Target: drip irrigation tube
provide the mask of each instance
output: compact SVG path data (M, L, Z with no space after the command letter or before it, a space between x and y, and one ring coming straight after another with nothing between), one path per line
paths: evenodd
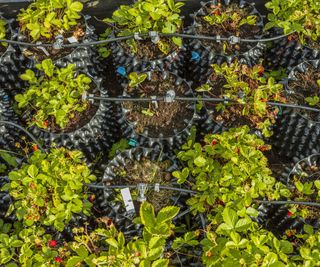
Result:
M117 37L98 41L70 44L61 44L56 48L66 48L88 46L106 44L111 42L122 41L130 39L138 39L142 37L151 37L155 34L159 36L166 37L179 37L189 39L196 39L214 41L227 41L231 43L236 43L245 42L249 43L258 42L267 42L276 40L281 39L293 33L293 32L288 34L276 36L274 37L262 39L242 39L238 37L234 36L227 37L213 36L194 35L174 33L164 33L150 32L145 34L137 33L133 35ZM25 46L40 47L47 47L56 46L56 43L48 43L40 44L9 40L4 39L0 39L0 43L5 43L21 45Z
M19 129L28 135L39 148L43 153L47 153L46 152L41 145L33 135L23 127L15 123L7 121L0 121L0 125L3 124L5 124L13 126Z
M91 184L87 184L85 185L91 188L102 189L115 189L132 188L137 188L137 185L101 185ZM198 192L191 190L185 189L159 185L158 189L170 190L175 191L192 194L196 194ZM154 187L158 185L152 185L148 184L147 187L150 188L156 188Z
M254 199L253 202L265 204L282 205L288 204L299 205L313 206L318 207L320 208L320 202L314 202L294 201L284 201L260 200ZM137 188L137 185L104 185L90 184L86 184L87 187L99 189L113 189L132 188ZM166 186L161 186L161 185L157 188L161 189L177 191L191 194L195 195L196 194L201 192L199 191L191 190ZM147 187L150 188L155 188L156 185L154 185L148 184Z
M320 202L312 202L294 201L278 201L260 200L253 200L254 202L259 203L265 204L282 205L288 204L299 205L312 206L319 207L320 209Z
M102 97L90 96L90 95L85 97L85 99L92 100L98 100L111 101L118 102L116 101L123 102L131 101L134 102L152 102L156 101L173 102L174 100L179 101L188 101L192 102L194 101L215 102L223 102L225 103L232 102L235 104L242 104L234 100L233 100L226 98L206 98L198 97L200 98L194 97L176 97L172 98L168 101L166 97L143 98L135 98L117 97ZM293 104L280 103L274 102L266 102L268 105L273 106L285 107L289 108L300 109L306 110L314 112L320 112L320 109L313 108L308 106L301 106ZM249 103L246 103L242 105L246 105Z

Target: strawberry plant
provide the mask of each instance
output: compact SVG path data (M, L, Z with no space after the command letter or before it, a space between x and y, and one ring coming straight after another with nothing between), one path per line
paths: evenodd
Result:
M6 39L7 34L7 30L6 28L7 22L5 20L1 19L0 20L0 39ZM7 43L0 43L0 45L6 47L7 45Z
M80 151L69 151L64 148L52 148L49 154L45 154L38 150L29 158L27 163L23 164L18 170L9 173L10 182L3 187L2 190L8 190L14 201L8 213L14 211L18 219L26 226L38 225L38 223L49 226L53 225L58 231L62 231L67 223L71 220L73 214L81 213L90 216L90 209L92 204L87 200L88 197L85 192L84 184L96 180L95 176L91 174L89 168L83 163L82 159L83 155Z
M138 237L131 240L126 240L123 233L117 231L113 225L109 225L108 229L98 228L93 233L88 233L83 229L75 229L74 231L76 234L75 240L70 246L73 256L66 260L66 267L72 267L85 263L89 266L152 266L159 266L164 267L169 266L169 259L164 257L166 240L173 235L174 226L171 221L179 213L179 207L168 206L160 210L156 216L152 205L144 201L140 208L140 218L137 218L136 223L144 225L142 237ZM106 247L105 250L100 248Z
M216 1L211 1L202 7L201 11L195 17L195 29L197 34L204 35L218 35L224 37L232 36L241 37L254 37L262 32L262 27L259 26L261 19L259 16L252 12L252 7L244 4L240 7L236 1L230 1L227 3L222 4L220 0L214 0ZM214 43L216 42L202 41L206 46L214 48L212 49L220 54L235 54L239 52L244 52L249 49L247 46L240 44L231 44L225 41Z
M173 172L173 176L177 178L180 184L186 183L199 193L190 198L187 202L191 207L192 213L201 212L211 213L215 210L220 210L226 204L234 203L239 211L253 215L257 215L256 209L250 207L253 199L264 197L268 199L278 199L282 196L290 196L289 192L283 184L278 182L271 176L272 172L268 167L268 162L262 151L270 150L270 146L266 145L263 141L256 136L249 133L249 128L246 126L239 128L233 128L228 131L221 134L207 135L204 140L204 144L188 142L178 154L178 158L185 166L182 170Z
M154 31L162 33L173 33L181 31L182 21L180 14L180 9L184 4L180 2L175 3L174 0L139 0L131 5L121 5L119 9L113 12L112 18L107 18L103 20L108 24L112 24L115 30L117 36L125 36L132 35L135 33L145 34L151 31ZM152 42L138 41L131 39L126 41L127 50L132 54L133 53L142 58L146 56L155 57L159 54L163 54L166 55L182 46L182 39L177 37L170 38L161 38L154 46Z
M10 267L15 267L22 266L20 267L35 266L60 266L56 259L57 259L60 252L69 253L62 248L58 249L58 247L48 245L53 243L52 236L46 233L44 228L34 226L25 228L20 223L15 223L13 229L10 224L6 224L0 219L0 256L1 254L0 261L1 266Z
M66 67L60 69L54 66L51 59L47 59L36 65L37 69L43 73L38 79L32 70L28 70L21 75L21 79L30 83L29 87L24 93L16 95L15 99L18 103L18 107L28 111L30 115L28 119L29 126L36 125L40 128L56 131L60 131L66 128L70 128L74 124L80 123L83 115L87 111L91 108L89 101L82 101L82 94L91 89L92 81L86 74L77 74L74 64L70 64Z
M213 65L213 73L209 79L209 83L195 89L199 92L205 92L205 94L210 96L230 99L231 100L228 104L221 103L216 106L216 114L214 118L217 121L224 121L227 127L234 123L247 123L262 131L264 136L269 137L273 134L270 128L274 123L279 110L266 104L269 101L285 102L283 89L283 85L276 83L273 77L266 78L262 76L264 71L263 67L260 64L250 68L246 65L242 65L237 62L230 64L224 63L220 66L216 64Z
M290 265L292 262L290 257L293 252L293 246L289 241L277 239L272 233L260 228L257 223L252 221L248 216L239 212L232 208L227 207L223 209L220 222L213 222L207 228L205 238L201 242L203 247L202 262L208 266L276 266L283 267L296 265Z
M84 33L80 21L81 17L80 13L83 8L83 4L78 1L68 0L36 0L29 5L26 9L22 9L18 15L18 20L20 27L20 31L27 36L29 40L35 42L39 40L47 42L54 40L56 36L61 35L66 38L67 37L73 36L78 39L84 35ZM70 36L66 35L70 34Z
M319 2L318 0L309 0L305 1L301 0L293 1L287 1L273 0L266 3L267 8L273 12L268 14L268 18L269 22L265 26L265 30L268 30L274 27L282 28L285 34L288 34L294 32L297 34L301 43L308 45L314 48L319 48L320 25Z

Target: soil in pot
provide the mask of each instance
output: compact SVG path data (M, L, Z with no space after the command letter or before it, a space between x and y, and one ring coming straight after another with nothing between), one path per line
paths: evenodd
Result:
M242 19L253 18L250 14L251 14L253 7L240 8L238 3L236 1L232 1L230 5L224 5L219 2L221 1L212 1L212 5L207 5L203 7L205 15L201 16L195 16L195 22L201 26L196 27L196 34L202 35L213 36L219 35L222 37L237 36L235 37L254 39L256 35L262 34L262 28L256 25L260 18L260 17L254 15L255 21L252 25L247 23L239 26ZM246 52L248 48L247 44L231 44L228 42L220 42L205 41L204 39L203 44L206 46L212 47L213 50L220 54L232 54ZM210 21L216 21L214 22L208 22Z
M28 47L25 51L24 49L23 54L27 57L29 57L34 56L37 60L38 61L43 61L44 59L51 58L52 60L56 60L65 56L66 56L72 52L74 48L72 48L54 49L51 45L50 47L44 47L44 48L47 52L50 55L46 55L46 54L43 49L42 49L38 47ZM65 44L69 44L68 38L75 38L78 42L82 41L85 35L85 29L86 27L84 22L81 22L76 25L71 29L68 31L63 33L63 43ZM38 40L38 42L45 43L53 43L56 41L54 37L54 36L50 39L49 39L42 37ZM32 39L30 35L26 34L26 42L32 43Z
M279 109L272 106L266 105L266 101L275 101L286 102L283 96L282 89L276 87L276 83L273 84L273 91L263 87L269 82L265 81L260 81L259 75L263 76L263 68L259 65L250 68L246 65L238 65L234 63L224 71L226 64L223 64L221 68L216 65L218 70L213 72L209 78L206 86L210 86L210 90L205 91L205 96L212 98L228 98L232 100L226 103L205 102L205 105L208 110L213 110L212 119L216 122L222 124L227 128L239 127L245 125L249 126L256 129L261 129L265 136L269 136L271 132L267 129L274 124L279 111ZM243 83L242 87L243 91L242 91L237 83ZM261 97L259 99L259 94L255 92L260 92ZM202 87L197 89L200 93ZM269 97L267 98L262 98L262 95ZM234 79L231 77L235 74ZM233 74L228 73L232 71Z
M82 99L78 102L84 104L86 108L83 112L74 111L69 115L70 120L66 126L62 128L57 124L54 116L49 116L47 121L45 122L47 128L43 129L43 130L58 134L61 133L68 133L73 132L78 129L79 129L88 123L93 118L97 111L99 107L99 102L92 103L88 101L86 103L82 103ZM30 126L34 120L33 117L37 112L36 110L28 110L21 116ZM88 92L90 93L94 93L95 96L99 96L98 90L92 85Z
M316 187L315 182L320 182L320 174L319 155L314 155L314 160L309 160L309 162L302 160L299 164L294 167L295 171L290 175L290 179L289 183L292 185L291 189L292 197L290 197L296 201L317 202L319 201L319 189ZM319 220L319 212L320 212L319 208L311 206L297 205L295 210L302 215L302 217L308 220ZM304 191L306 187L306 183L310 183L311 187L308 193ZM298 183L304 184L304 190L298 190Z
M189 107L191 103L175 101L171 103L166 103L162 101L156 104L152 102L125 102L122 107L127 110L126 116L128 121L135 124L135 131L140 134L141 134L147 131L149 137L156 138L161 134L165 137L174 136L176 132L180 132L186 127L193 116L193 112ZM138 97L165 96L169 90L174 90L177 97L178 96L184 96L189 89L188 84L182 83L176 86L176 77L172 73L165 79L161 72L152 72L150 81L147 79L139 85L138 89L132 89L132 91L126 90L133 97Z
M139 60L145 59L152 60L161 59L171 54L176 51L177 52L180 48L176 45L173 42L170 38L162 37L163 41L168 44L168 53L164 54L159 48L157 44L153 43L150 39L146 40L143 40L135 41L137 46L137 51L133 52L129 45L125 42L121 43L121 45L123 48L126 54L130 55L134 54Z
M127 159L125 166L114 168L114 173L116 173L119 179L115 180L117 185L136 185L140 183L149 184L153 184L158 183L162 185L169 185L173 178L167 170L172 164L170 160L166 160L161 162L154 162L146 158L141 158L140 162ZM155 207L155 211L159 211L163 207L170 205L170 198L173 194L172 191L164 190L160 190L159 192L155 192L153 188L152 190L146 191L146 195L147 201L151 203ZM132 196L134 200L139 196L137 190L132 191Z
M288 86L290 91L289 97L289 102L300 105L304 106L308 104L316 108L320 108L320 70L316 68L309 63L307 63L306 66L307 71L305 73L301 72L295 72L295 79L293 79L288 82ZM317 112L303 110L298 111L307 118L313 121L319 121L319 113Z

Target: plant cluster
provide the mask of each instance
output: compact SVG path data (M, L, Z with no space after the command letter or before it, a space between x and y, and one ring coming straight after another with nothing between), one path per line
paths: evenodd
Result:
M203 17L204 20L212 26L219 26L224 28L225 29L229 27L233 27L234 29L238 29L242 26L247 24L248 25L256 25L257 21L257 16L255 15L250 15L243 17L237 12L236 12L231 8L226 8L226 10L222 10L222 6L220 3L217 5L212 5L211 7L210 14Z
M287 1L273 0L266 3L266 7L274 13L268 14L268 18L269 22L265 26L265 30L268 30L274 27L278 27L283 29L285 34L296 32L299 36L300 43L314 46L319 47L320 25L319 0L293 1Z
M28 163L23 164L18 170L9 173L10 182L3 187L2 190L7 190L13 199L13 203L9 209L8 213L15 211L18 220L22 221L25 226L30 226L39 224L48 226L53 225L57 230L62 231L67 223L71 220L73 214L82 213L89 216L89 212L92 204L87 200L87 196L84 189L84 184L96 180L95 176L91 174L90 170L82 161L82 153L79 151L69 151L64 148L53 148L48 155L38 150L29 158Z
M36 68L44 73L38 79L32 70L28 70L23 74L21 75L21 79L28 82L31 86L22 94L15 95L15 99L18 103L18 107L31 111L32 118L30 118L29 125L36 125L41 128L45 129L56 125L63 129L67 126L70 121L75 118L76 114L80 114L89 108L89 101L82 101L82 94L90 89L91 89L92 81L86 74L77 74L74 64L70 64L66 67L60 69L55 67L51 59L47 59L36 65Z
M169 259L165 257L165 251L168 238L173 236L174 230L174 226L171 220L179 213L179 207L168 206L159 211L156 217L152 204L145 202L140 206L140 218L136 218L136 222L143 225L143 233L141 237L130 240L125 239L124 233L118 232L112 223L107 223L103 226L100 226L91 232L86 227L74 228L73 232L75 236L73 241L68 242L53 239L53 235L47 232L41 227L32 226L23 229L21 224L16 222L13 229L10 224L5 224L0 219L0 228L1 232L0 237L0 264L5 264L4 267L29 266L63 266L69 267L80 266L139 266L162 267L169 266Z
M260 65L255 65L254 67L250 68L237 62L229 64L224 63L220 66L216 64L213 65L213 73L209 79L209 83L197 88L197 92L204 92L214 97L226 98L232 100L227 104L221 103L216 106L216 110L222 112L222 119L235 119L239 120L239 117L245 117L256 128L262 131L263 135L267 137L271 136L270 126L274 124L278 109L270 107L267 103L268 101L285 102L283 89L283 85L276 83L274 77L265 78L263 76L264 68Z
M109 24L113 24L118 36L125 36L132 35L135 33L147 33L150 31L154 31L164 33L174 33L180 30L182 25L182 20L179 14L180 14L183 3L179 2L175 3L174 0L139 0L131 5L121 5L119 9L113 12L112 18L107 18L103 21ZM156 43L157 47L163 54L167 55L176 47L182 46L182 39L177 37L173 37L167 40L162 38ZM130 48L131 52L137 53L141 44L133 39L125 41ZM146 51L139 51L143 54Z
M255 135L249 134L250 130L247 126L240 128L233 128L228 131L221 134L211 135L206 136L203 145L189 141L178 154L178 158L186 165L182 171L177 171L173 172L173 176L175 176L180 184L186 183L199 192L187 201L193 212L209 212L216 209L220 210L224 203L234 202L243 213L256 214L256 210L252 208L247 209L252 203L253 199L261 198L274 199L278 199L282 196L290 196L289 192L283 184L278 182L272 177L272 173L268 166L268 162L263 152L269 150L270 146L265 143Z
M78 24L81 17L80 13L83 8L83 4L78 1L68 0L36 0L27 7L27 9L22 9L18 16L18 20L21 32L25 34L34 42L40 40L54 40L56 36L61 35L65 36L70 32L74 37L78 38L83 36L84 32Z
M7 30L6 28L7 22L5 20L1 19L0 20L0 39L6 39L7 34ZM0 45L5 46L6 48L7 44L8 43L0 43Z

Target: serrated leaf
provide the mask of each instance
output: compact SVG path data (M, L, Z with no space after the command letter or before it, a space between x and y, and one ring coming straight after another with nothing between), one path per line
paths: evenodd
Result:
M160 210L157 216L157 217L156 221L158 225L159 224L164 223L171 220L179 213L180 209L179 207L172 206L168 206Z
M151 226L151 227L155 225L156 224L156 220L154 211L154 207L149 203L144 201L140 207L140 215L142 224L146 226Z
M225 223L229 226L233 228L235 228L235 226L238 220L238 216L236 212L236 211L232 210L234 209L229 208L225 208L223 212L223 219Z

